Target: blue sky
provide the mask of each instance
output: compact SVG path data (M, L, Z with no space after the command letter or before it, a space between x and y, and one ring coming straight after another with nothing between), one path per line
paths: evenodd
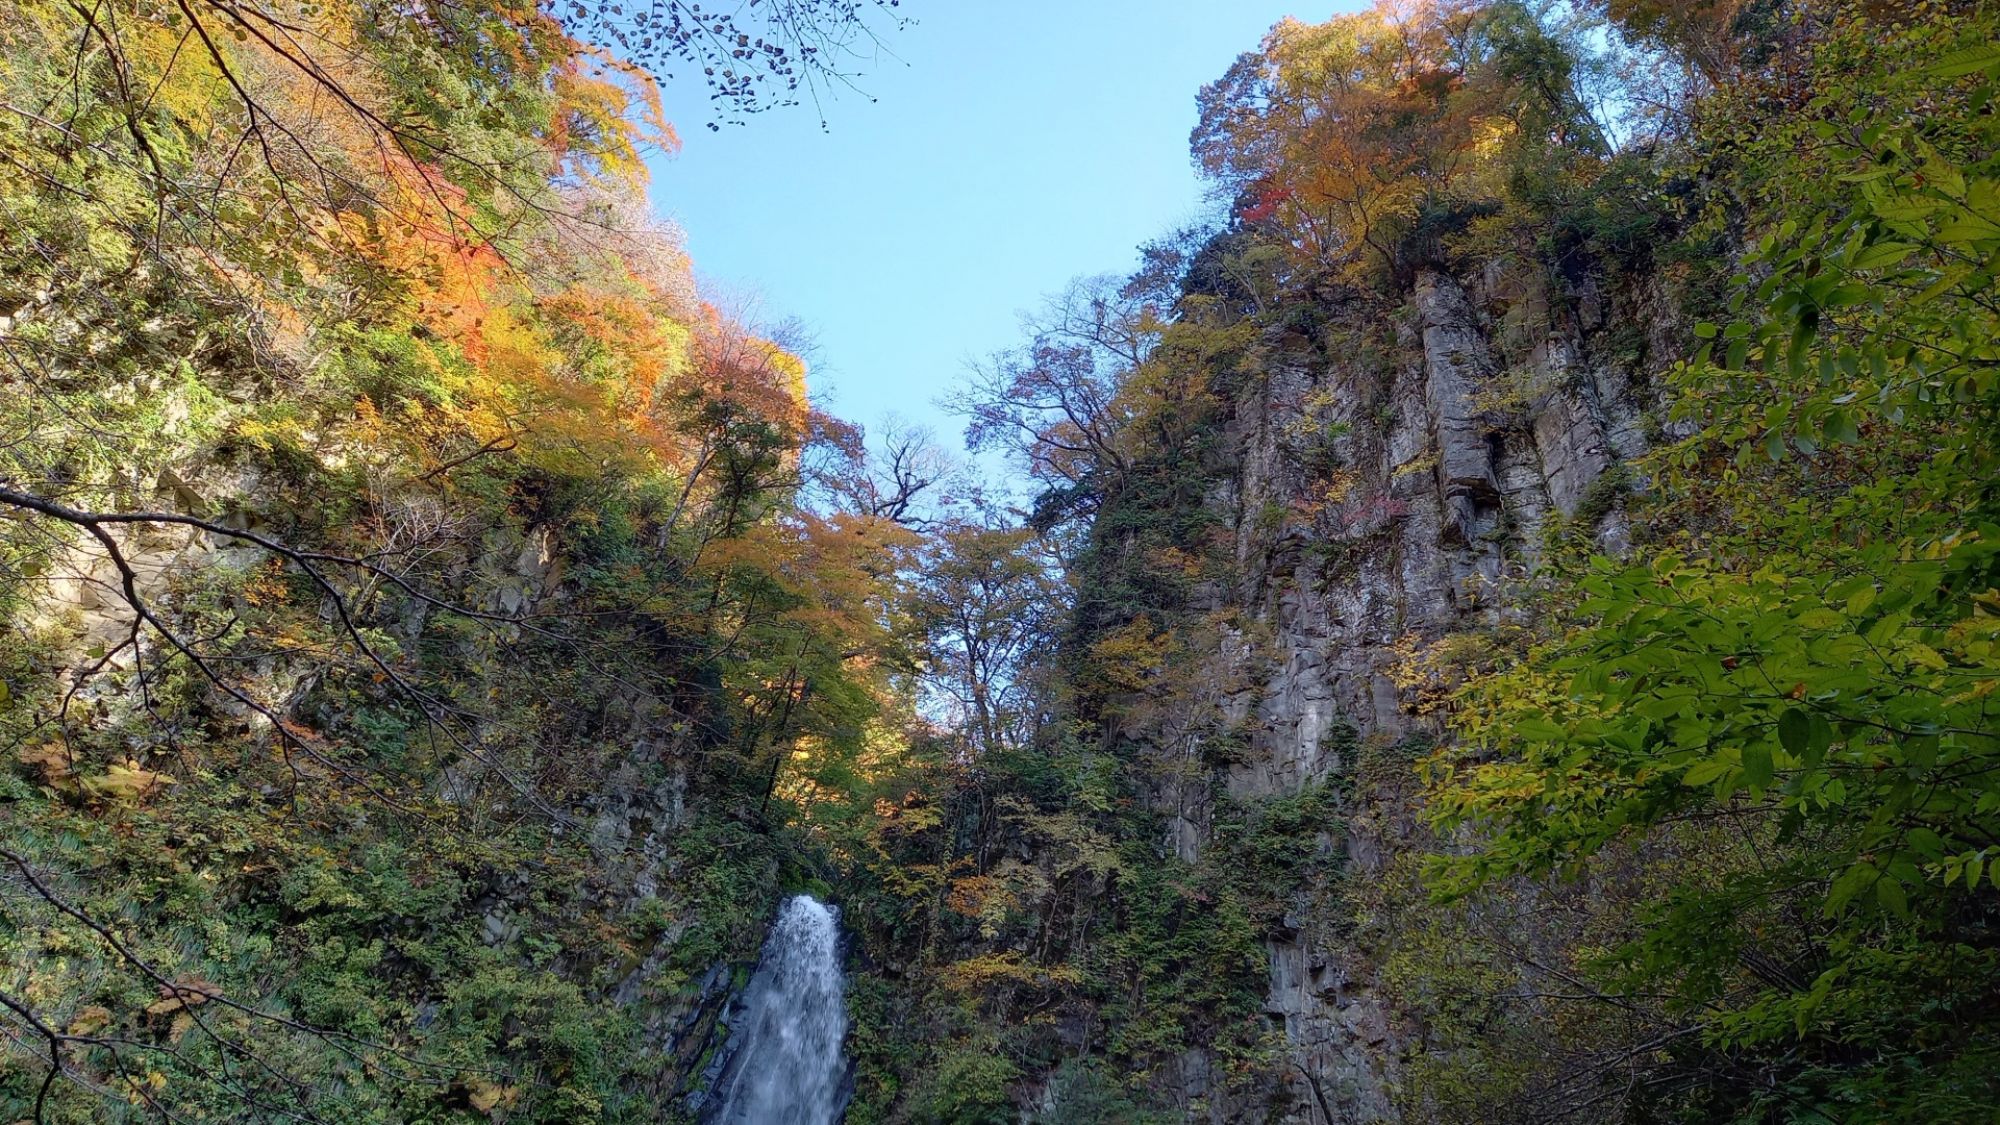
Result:
M678 156L654 160L654 206L684 227L699 275L722 291L754 297L766 322L798 317L817 338L813 385L837 414L873 428L889 412L933 427L956 448L958 424L933 406L970 360L1016 343L1019 314L1075 276L1128 270L1139 244L1199 215L1203 192L1186 155L1196 93L1286 13L1323 20L1334 5L1281 0L902 0L915 25L885 38L894 55L866 65L862 94L847 92L825 105L826 132L811 105L766 113L714 134L671 102L686 88L667 91L684 143Z

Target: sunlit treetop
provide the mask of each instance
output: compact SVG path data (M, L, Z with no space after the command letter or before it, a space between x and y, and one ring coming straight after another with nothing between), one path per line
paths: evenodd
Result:
M1410 3L1383 3L1315 25L1288 18L1273 29L1259 51L1246 54L1199 95L1200 120L1191 138L1195 159L1225 197L1234 197L1239 218L1267 225L1316 267L1346 274L1397 266L1409 258L1408 238L1425 222L1495 197L1510 154L1534 150L1533 162L1547 163L1552 153L1600 155L1606 148L1605 133L1577 92L1578 29L1514 1L1480 5L1420 0Z

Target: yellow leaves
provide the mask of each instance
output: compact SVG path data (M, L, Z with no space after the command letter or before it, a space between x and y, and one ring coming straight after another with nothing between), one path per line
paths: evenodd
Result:
M1948 666L1943 656L1928 645L1920 643L1910 643L1902 647L1903 656L1916 666L1932 671L1941 672L1946 670Z
M301 447L306 443L306 432L295 417L263 419L251 417L238 422L231 431L231 436L251 447L267 452L280 449Z
M185 49L184 33L167 26L165 22L141 18L122 22L117 35L134 78L154 89L154 106L191 125L212 120L226 105L232 93L225 76L206 52Z
M1451 704L1465 684L1489 672L1505 653L1504 636L1473 631L1450 633L1431 640L1413 632L1400 635L1389 648L1393 659L1387 671L1399 690L1409 698L1412 709L1419 714L1435 712Z
M502 1084L481 1076L470 1076L462 1080L466 1101L476 1111L496 1118L516 1104L520 1095L520 1087Z
M757 345L764 351L770 367L779 377L779 385L789 393L797 419L802 422L809 405L807 378L807 366L801 358L768 341L758 340Z
M857 776L866 781L874 783L906 768L910 746L906 710L900 713L891 708L891 713L868 724L864 730L861 749L854 763ZM905 710L912 705L907 696L896 698L895 703ZM929 815L935 823L942 823L942 815L934 810ZM919 798L913 791L906 799L906 804Z
M175 778L147 769L132 759L112 764L103 774L85 775L77 769L84 762L59 742L52 741L22 748L16 752L16 759L39 773L45 787L54 793L85 797L95 802L136 805L155 795L166 786L175 784Z
M1392 478L1400 480L1411 477L1428 475L1434 473L1439 463L1439 455L1433 451L1412 458L1396 466L1392 471Z
M147 1069L143 1075L126 1072L121 1075L121 1084L126 1091L126 1099L132 1106L150 1108L158 1104L158 1097L167 1088L169 1081L165 1074L157 1070Z
M949 864L928 864L899 861L881 850L876 847L877 859L869 865L891 895L911 902L932 900L953 874L970 866L970 860L962 858Z
M1098 674L1108 684L1117 690L1144 691L1164 667L1172 639L1169 633L1155 628L1149 618L1143 615L1121 628L1112 631L1092 646L1091 651Z
M716 574L739 572L761 574L776 581L794 602L782 612L783 619L835 642L845 651L880 639L884 627L880 615L881 583L902 552L916 545L914 535L890 520L847 514L825 517L802 512L791 520L752 525L733 538L712 543L702 558L702 570Z
M963 992L971 992L998 984L1047 988L1074 986L1082 982L1081 972L1073 966L1065 965L1046 966L1030 963L1018 950L984 954L953 962L941 970L941 976L947 986Z
M1966 666L1963 671L1975 677L1947 699L1952 705L1962 705L1991 696L2000 682L2000 617L1987 607L1995 597L1993 591L1974 597L1975 611L1951 626L1939 642L1957 663Z
M648 146L670 153L678 149L679 141L666 119L657 83L647 71L616 58L608 52L571 40L572 53L552 74L549 85L557 100L545 141L559 166L586 181L632 187L643 185L647 172L641 149Z
M1540 797L1546 791L1546 780L1539 770L1521 763L1493 763L1476 767L1461 778L1449 798L1463 810L1480 809L1494 809Z
M107 1008L97 1005L90 1005L79 1009L65 1030L66 1034L74 1036L92 1036L109 1027L112 1021L112 1014Z
M999 802L1006 811L1006 819L1019 827L1027 836L1040 842L1039 851L1058 878L1082 871L1101 878L1117 873L1123 863L1114 840L1098 827L1091 817L1075 810L1047 813L1038 812L1029 803L1007 796ZM1080 793L1077 799L1084 806L1108 812L1108 805L1100 798ZM1046 889L1038 870L1021 873L1032 883ZM1036 886L1030 885L1021 892L1031 898Z
M95 798L126 804L142 803L165 787L177 783L173 777L144 768L133 760L114 764L101 776L82 779L81 784L85 791Z

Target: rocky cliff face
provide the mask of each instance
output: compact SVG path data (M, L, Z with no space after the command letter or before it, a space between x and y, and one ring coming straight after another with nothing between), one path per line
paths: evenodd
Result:
M685 854L694 749L674 728L672 709L657 695L632 687L608 692L597 711L568 732L578 753L594 749L593 782L578 789L572 824L555 832L583 836L590 874L573 903L553 906L533 871L491 872L470 920L484 945L509 954L549 925L549 910L595 908L626 921L649 911L661 915L637 948L613 942L566 950L550 967L622 1011L640 1029L649 1073L643 1093L661 1106L711 1083L720 1065L729 1007L739 994L762 931L731 932L725 942L694 942L711 955L690 966L680 944L701 921L687 888L707 856ZM571 604L563 559L547 528L464 525L463 545L445 567L451 604L482 614L557 617ZM88 540L78 533L59 557L60 569L28 619L42 635L66 640L74 674L88 666L93 650L115 671L130 672L139 649L119 644L133 633L133 610L118 593L121 578L108 556L87 552ZM110 531L134 577L134 590L149 605L173 604L192 572L248 571L269 561L266 551L225 535L174 525L131 524ZM143 508L216 519L220 527L276 535L244 498L267 494L272 487L253 473L210 466L187 477L163 470L149 492L135 487ZM269 655L247 666L280 718L300 722L320 671L310 662ZM489 801L506 792L487 763L468 761L444 770L435 783L440 796L457 803ZM441 614L432 602L412 602L386 623L383 634L414 650L424 643L426 625ZM117 682L93 681L78 695L101 715L123 716L141 705ZM756 894L743 908L755 918L774 888L776 862L751 857ZM256 734L269 730L269 717L232 700L217 704L228 721ZM468 667L492 657L470 640L455 655ZM521 629L511 625L500 632L516 640Z
M1343 852L1349 882L1378 879L1416 828L1407 767L1411 749L1436 736L1423 707L1424 685L1405 672L1409 653L1450 634L1504 624L1549 535L1562 528L1616 551L1627 536L1619 500L1632 481L1623 465L1645 447L1645 374L1666 356L1674 320L1646 284L1585 281L1561 298L1496 266L1474 276L1422 272L1401 303L1336 309L1319 346L1295 333L1267 336L1272 362L1232 403L1223 458L1230 469L1209 502L1234 531L1236 587L1209 590L1206 609L1234 622L1217 650L1214 707L1247 738L1248 751L1169 794L1172 844L1186 859L1198 854L1209 834L1208 809L1221 796L1245 800L1287 796L1331 779L1347 792L1344 818L1325 843ZM1382 957L1348 909L1302 905L1268 941L1271 980L1265 1011L1283 1030L1292 1057L1289 1122L1393 1119L1396 1060L1413 1036L1379 979Z

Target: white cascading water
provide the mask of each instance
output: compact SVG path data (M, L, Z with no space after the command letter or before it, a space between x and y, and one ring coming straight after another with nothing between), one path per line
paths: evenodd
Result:
M712 1121L720 1125L834 1125L844 1114L847 1092L842 1048L847 1026L839 945L838 910L802 893L785 903L763 947L760 962L743 995L743 1015L736 1031L742 1044L731 1061Z

